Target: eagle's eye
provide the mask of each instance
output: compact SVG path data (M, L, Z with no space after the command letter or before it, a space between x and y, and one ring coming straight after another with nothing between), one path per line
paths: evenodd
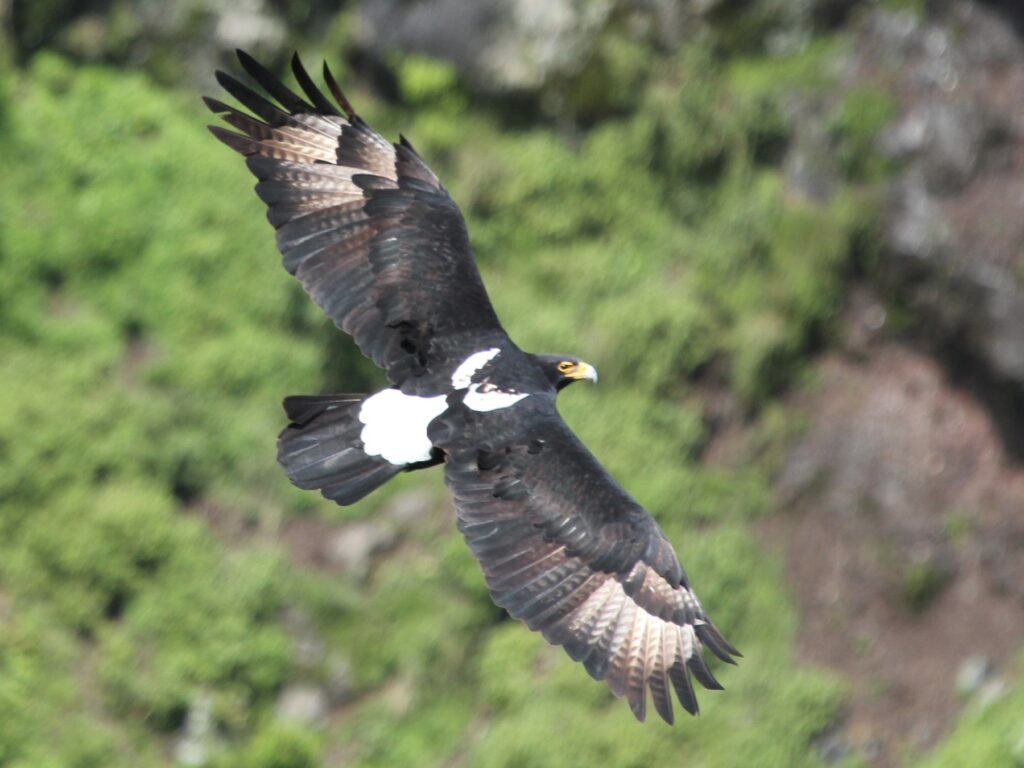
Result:
M560 373L567 373L572 370L575 366L574 362L568 361L563 361L558 364L557 368Z

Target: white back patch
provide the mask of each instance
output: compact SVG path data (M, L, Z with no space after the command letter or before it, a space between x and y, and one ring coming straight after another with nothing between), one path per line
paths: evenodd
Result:
M447 408L446 396L420 397L404 394L399 389L389 388L375 394L363 402L359 412L359 421L365 425L360 434L366 455L380 456L394 465L405 465L430 459L432 445L427 434L428 424Z
M453 374L451 379L453 387L458 390L469 388L473 375L500 353L500 348L490 348L470 355L457 367Z
M511 406L527 397L529 393L520 393L503 391L492 387L486 384L472 384L463 401L467 408L480 412L493 411Z

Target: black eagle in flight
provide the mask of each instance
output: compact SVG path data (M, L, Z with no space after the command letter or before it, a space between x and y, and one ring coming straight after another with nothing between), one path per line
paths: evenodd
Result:
M325 65L323 75L337 106L317 88L295 55L291 67L306 99L293 92L248 54L237 52L242 66L277 104L221 71L217 81L253 114L206 97L206 104L238 133L211 125L214 136L247 158L288 272L297 277L312 298L387 374L393 386L376 393L288 397L283 403L291 424L280 434L278 459L292 482L344 505L354 503L398 473L443 464L457 511L458 527L481 565L493 601L583 664L593 678L606 681L615 696L625 695L636 718L645 719L648 688L659 716L673 723L672 689L690 714L698 709L689 673L708 689L720 689L701 654L704 646L726 663L740 655L714 627L693 591L672 547L655 521L606 471L566 425L555 408L556 393L576 380L598 380L594 368L573 356L529 354L519 349L503 331L476 267L462 214L444 187L404 137L396 145L385 140L356 114Z

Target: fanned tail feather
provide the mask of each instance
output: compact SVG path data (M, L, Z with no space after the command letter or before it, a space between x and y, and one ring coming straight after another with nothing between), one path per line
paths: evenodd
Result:
M362 402L371 395L296 396L285 399L284 408L292 423L281 432L278 441L278 460L291 481L300 488L319 490L322 495L342 505L355 503L403 470L403 466L392 464L378 456L371 456L364 451L360 436L363 426L358 417Z

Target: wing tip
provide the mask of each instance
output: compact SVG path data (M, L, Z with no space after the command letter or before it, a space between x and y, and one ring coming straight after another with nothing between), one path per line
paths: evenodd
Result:
M359 121L359 116L356 112L332 74L326 61L323 62L323 76L328 88L351 122Z
M696 697L689 674L685 665L680 663L675 663L668 671L670 681L681 705L691 716L698 716L700 712L699 704Z
M638 696L629 696L628 699L630 708L635 718L641 723L646 721L646 688L642 688Z
M223 115L231 112L231 108L223 102L213 97L205 95L201 97L204 103L210 111L218 115Z
M241 134L230 131L218 125L206 125L207 129L219 140L230 148L247 157L254 155L256 151L253 147L253 143L250 138Z
M708 690L724 690L724 686L715 678L703 657L699 652L696 652L686 660L686 665L693 675L704 688Z
M662 719L666 723L671 726L675 724L675 717L671 701L671 699L665 699L665 703L659 703L658 699L655 699L654 702L657 713Z
M237 46L234 51L237 59L246 71L249 71L249 66L254 65L258 67L260 66L254 57L241 48Z
M290 61L292 73L302 90L321 114L339 117L341 116L337 109L316 85L313 81L302 62L298 51L294 51Z
M713 624L709 622L694 625L694 630L702 645L706 647L719 659L727 664L738 665L736 659L744 656L726 640Z
M227 90L230 90L230 86L238 82L232 75L222 70L218 69L214 71L214 76L219 85L220 85Z

